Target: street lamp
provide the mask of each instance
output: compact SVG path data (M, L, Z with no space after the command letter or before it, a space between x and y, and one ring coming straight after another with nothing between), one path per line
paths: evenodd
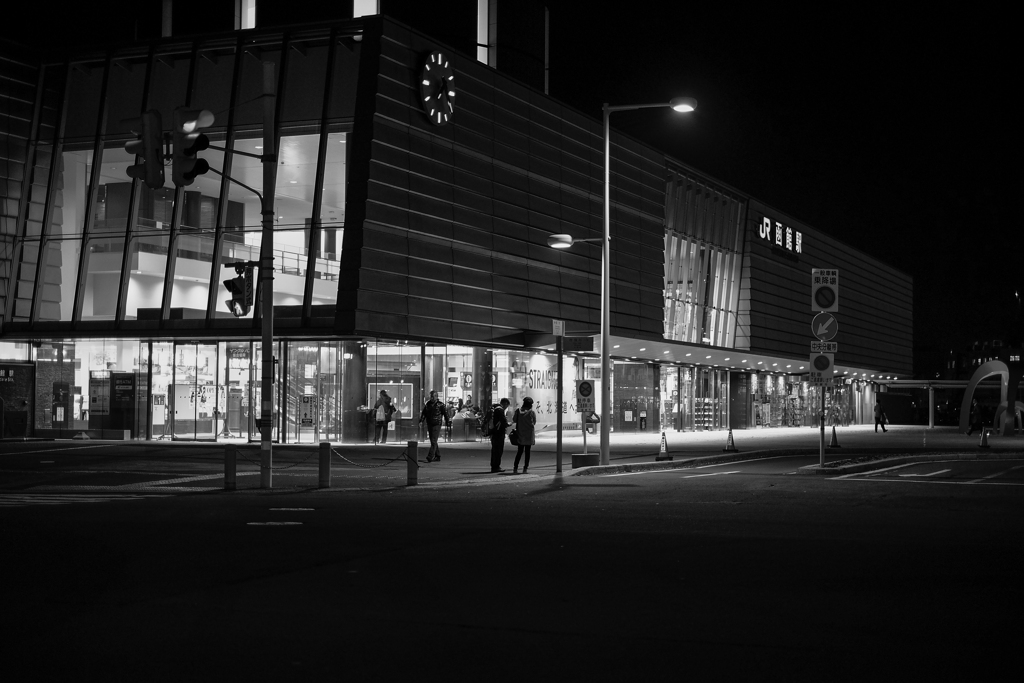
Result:
M610 342L610 132L609 120L611 112L630 110L667 107L681 113L692 112L697 108L697 100L687 97L679 97L665 103L611 106L606 103L602 106L603 114L604 167L603 238L575 239L570 234L554 234L549 236L548 245L553 248L565 249L570 247L576 242L602 242L601 349L600 353L601 371L601 406L603 414L600 424L600 464L607 466L610 462L610 427L612 414L611 399Z

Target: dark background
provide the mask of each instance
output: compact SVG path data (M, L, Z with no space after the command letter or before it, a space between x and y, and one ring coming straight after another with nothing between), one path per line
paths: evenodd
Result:
M976 341L1000 339L1019 346L1021 334L1020 294L1024 294L1024 245L1010 201L1021 189L1009 160L1018 143L1009 119L1020 79L1009 54L1014 44L1006 18L993 13L854 6L817 11L756 10L731 6L709 9L686 3L655 2L622 4L619 12L598 11L592 3L550 0L550 95L598 119L602 103L631 104L665 101L681 94L698 98L699 110L685 117L666 110L615 113L613 126L913 276L916 376L936 377L948 354ZM41 51L156 37L159 33L160 0L104 0L54 12L42 3L16 9L2 25L2 35ZM475 0L454 0L442 3L383 0L382 11L471 55L475 38ZM257 26L346 18L350 2L290 2L258 1ZM175 34L231 29L233 1L177 0L174 15ZM538 0L500 4L513 11L506 19L527 63L539 50L543 11ZM499 68L511 68L515 57L499 54Z

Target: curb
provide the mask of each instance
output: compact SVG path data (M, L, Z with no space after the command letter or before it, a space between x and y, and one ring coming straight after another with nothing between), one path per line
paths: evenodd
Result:
M708 464L722 464L739 461L789 455L804 455L812 453L810 449L780 449L778 450L744 451L725 455L715 455L692 457L682 460L660 461L591 466L570 470L565 476L581 476L612 473L622 473L658 470L683 469L695 468ZM812 452L817 453L817 449Z

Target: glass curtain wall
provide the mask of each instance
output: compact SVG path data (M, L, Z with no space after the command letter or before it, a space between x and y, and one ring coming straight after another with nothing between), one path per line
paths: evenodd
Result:
M232 317L214 290L235 273L219 263L258 260L261 246L260 202L253 193L212 173L200 175L186 188L173 188L169 166L163 187L153 190L126 175L126 169L138 160L123 149L134 136L129 121L150 108L160 112L165 132L170 130L177 106L211 110L217 119L207 134L216 148L200 153L213 169L226 172L252 188L262 189L262 161L231 152L262 153L262 62L273 62L280 84L274 254L276 273L274 302L284 316L296 315L310 306L332 306L336 300L345 214L347 147L359 46L339 45L338 37L325 28L319 36L296 41L282 36L257 36L240 56L235 41L207 41L194 53L178 44L152 53L114 54L107 61L74 62L54 88L53 117L59 115L59 93L66 92L62 139L54 146L54 126L41 126L38 178L48 180L32 190L32 211L25 224L35 230L21 261L42 274L41 287L23 288L27 298L16 316L41 321L173 320Z
M728 347L734 344L741 264L741 229L744 210L741 202L701 180L673 173L667 184L665 255L665 338L674 340Z

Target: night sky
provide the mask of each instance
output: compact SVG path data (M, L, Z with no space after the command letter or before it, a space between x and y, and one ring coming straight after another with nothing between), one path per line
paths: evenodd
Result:
M972 342L1020 336L1020 314L1015 291L1024 292L1024 241L1010 205L1021 186L1009 162L1016 130L1010 127L1011 105L1021 80L1006 16L899 9L893 5L830 5L819 11L751 11L743 5L709 9L679 2L622 3L620 13L593 11L600 4L551 0L551 96L599 119L601 103L629 104L665 101L683 94L699 99L699 111L682 117L667 109L613 114L613 126L786 213L914 276L915 371L918 377L934 377L948 352ZM12 20L4 23L1 35L44 47L67 43L131 37L132 19L159 8L159 1L129 3L112 0L69 11L43 29ZM472 0L457 0L439 4L415 3L403 19L434 35L471 29ZM283 4L291 21L315 19L345 3ZM210 7L217 4L182 0L176 6ZM446 22L445 7L461 16Z

